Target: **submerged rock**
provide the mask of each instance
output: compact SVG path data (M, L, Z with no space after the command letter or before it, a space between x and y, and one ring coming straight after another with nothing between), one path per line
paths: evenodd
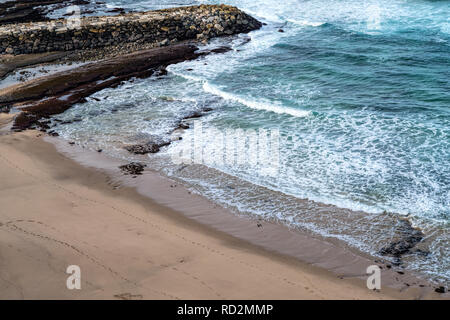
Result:
M166 146L170 144L170 142L164 142L160 143L150 142L151 143L143 144L138 144L125 147L126 150L132 153L136 154L143 155L151 153L156 153L160 151L160 148Z
M400 234L400 239L393 242L379 251L380 254L387 256L391 256L397 258L401 258L404 254L416 253L412 249L419 243L423 240L424 236L423 232L413 227L408 220L401 220L399 226L396 231Z
M195 111L191 113L184 117L183 116L183 120L194 119L202 117L204 115L201 112Z
M189 124L187 124L182 122L181 121L175 129L176 130L183 129L181 130L186 130L190 128Z
M222 47L215 48L210 51L213 53L224 53L234 50L230 47L224 46L220 46Z

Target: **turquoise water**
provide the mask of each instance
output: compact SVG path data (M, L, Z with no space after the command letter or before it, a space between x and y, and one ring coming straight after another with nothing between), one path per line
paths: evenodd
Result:
M447 282L450 278L449 246L450 188L450 1L407 1L393 0L351 1L274 1L225 0L221 2L238 6L267 24L261 30L229 39L214 40L219 44L231 44L235 50L228 53L170 66L168 76L160 79L139 80L95 94L101 101L92 100L69 110L62 117L82 117L82 122L58 128L61 135L93 148L101 147L117 156L130 157L120 151L123 144L135 142L144 137L166 138L178 119L190 111L209 107L215 110L203 119L203 126L223 130L239 128L277 130L280 134L280 162L276 177L252 166L221 164L191 167L182 173L177 166L167 166L166 158L176 151L176 143L149 160L155 168L184 181L209 198L242 213L256 215L343 241L361 250L374 254L394 238L387 230L394 232L395 217L406 216L426 233L421 248L431 253L427 256L414 255L406 258L407 267L418 270L436 280ZM184 4L213 3L217 1L118 1L107 1L107 5L142 10ZM355 211L336 210L324 216L320 208L302 203L301 198ZM189 142L184 138L178 145Z

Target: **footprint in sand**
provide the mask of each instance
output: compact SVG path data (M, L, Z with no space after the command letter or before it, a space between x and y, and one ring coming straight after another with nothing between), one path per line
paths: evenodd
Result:
M143 298L143 296L139 294L135 295L134 295L130 293L121 293L123 294L114 295L114 297L123 300L142 300Z

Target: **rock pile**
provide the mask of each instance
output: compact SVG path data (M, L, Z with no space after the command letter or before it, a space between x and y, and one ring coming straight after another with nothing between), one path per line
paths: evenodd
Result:
M63 19L42 22L5 25L0 27L0 54L15 54L38 53L53 51L64 51L99 48L126 43L155 43L162 46L184 40L197 39L201 40L216 37L248 32L259 28L263 25L254 18L234 7L225 5L201 5L144 12L131 13L114 16L90 17L82 17L79 21Z

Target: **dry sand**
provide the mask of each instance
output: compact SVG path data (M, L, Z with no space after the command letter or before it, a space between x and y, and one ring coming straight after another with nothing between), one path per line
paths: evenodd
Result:
M118 188L105 173L82 166L58 152L53 145L43 140L37 131L0 135L0 299L348 299L437 298L437 294L413 289L403 291L385 287L379 292L367 290L364 279L341 279L331 272L261 248L194 221L137 193L133 188L126 187ZM66 286L66 267L77 264L81 269L81 290L68 290Z

